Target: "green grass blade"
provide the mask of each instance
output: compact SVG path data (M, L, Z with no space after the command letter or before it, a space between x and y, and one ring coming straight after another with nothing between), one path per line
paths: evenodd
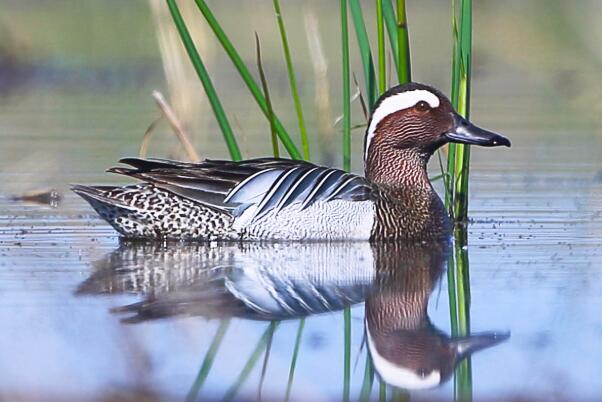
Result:
M390 402L408 402L410 399L410 395L408 391L403 389L394 387L392 390Z
M450 253L448 260L447 280L448 282L448 293L450 316L450 322L451 334L453 337L458 336L459 331L458 318L458 310L457 293L456 291L457 287L456 283L455 258L453 253Z
M289 82L292 96L297 116L301 140L304 159L306 160L310 160L310 153L306 127L301 102L299 97L294 69L290 53L287 36L280 7L279 0L273 0L273 4L278 24L284 54L286 63Z
M343 398L343 402L349 402L350 394L351 351L351 312L349 306L344 309L343 313L344 319L344 367Z
M347 0L340 0L341 35L342 49L342 73L343 95L343 166L345 170L350 171L351 169L351 112L349 60L349 40L348 27L347 4Z
M459 45L458 23L457 19L456 4L455 0L452 0L451 4L452 12L452 40L453 44L452 53L452 77L451 100L455 108L458 104L458 92L460 85L460 68ZM456 159L456 144L448 144L447 167L447 173L448 181L445 193L445 205L453 219L455 220L453 204L456 175L455 163Z
M369 353L366 353L366 361L365 366L363 383L361 388L359 402L369 402L371 393L374 380L374 372L372 362Z
M375 70L371 52L369 39L366 28L359 0L349 0L349 7L350 9L359 50L363 68L366 91L366 99L371 111L373 107L376 99L376 85Z
M266 100L256 82L219 23L204 0L195 0L198 7L232 62L265 116L269 119L269 113ZM292 158L300 160L302 156L280 121L275 115L274 117L274 124L278 135L283 145ZM172 2L175 0L167 0Z
M379 390L379 402L386 402L386 383L385 383L381 380L380 379Z
M441 173L443 174L436 175L431 177L429 177L429 181L432 182L440 180L444 180L446 176L445 173Z
M256 51L257 65L263 90L268 108L268 118L270 125L271 140L273 153L273 157L279 157L279 152L278 141L275 127L274 118L274 114L272 105L269 93L269 89L267 81L263 67L261 55L261 48L259 38L257 33L255 33L256 47Z
M196 378L186 398L187 402L197 401L198 395L205 381L209 374L214 362L218 350L223 340L223 338L230 324L230 319L222 319L220 324L204 358Z
M270 355L272 346L274 332L271 332L268 339L263 362L259 383L258 390L258 396L257 401L260 402L262 399L262 391L267 371L267 367L269 360ZM276 325L280 321L276 321L271 323Z
M278 322L271 322L266 330L261 337L252 353L235 382L227 391L223 399L224 402L232 401L236 396L241 386L248 377L257 363L262 353L268 344L270 337L272 337L279 324Z
M460 44L458 26L459 22L457 12L456 0L452 0L451 4L452 6L452 38L453 42L452 65L452 86L451 90L452 98L452 103L457 106L458 103L458 95L460 75L460 55L459 50Z
M296 364L300 347L302 336L305 324L305 316L299 320L299 324L296 336L290 368L285 398L285 402L288 402L290 398L290 394L292 390L292 386L295 372Z
M398 41L397 28L396 15L392 3L393 0L385 0L383 3L383 12L386 29L392 51L394 55L398 55ZM393 58L396 70L398 72L398 61L397 56Z
M167 0L168 7L185 48L196 72L203 86L217 121L223 134L224 139L227 145L230 155L233 160L241 160L242 156L224 110L207 71L198 52L182 17L175 0Z
M386 71L386 55L385 40L384 29L383 6L383 0L376 0L376 11L377 33L378 55L378 65L379 73L378 72L379 95L385 92L387 88Z
M440 176L442 177L444 186L445 194L445 204L447 207L448 203L449 191L448 192L449 186L449 175L444 165L442 157L442 152L440 148L438 151L437 149L437 160L439 165L440 171Z
M410 54L409 35L408 31L406 9L405 4L405 0L397 0L397 16L396 25L397 29L398 49L396 56L398 68L398 77L400 85L411 81L411 61Z

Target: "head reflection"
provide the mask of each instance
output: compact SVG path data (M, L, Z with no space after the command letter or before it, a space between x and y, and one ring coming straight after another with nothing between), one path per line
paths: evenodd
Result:
M453 339L432 325L427 314L428 301L445 268L449 248L447 243L402 244L398 243L373 244L354 243L222 244L193 244L123 243L118 249L97 263L95 272L78 287L78 294L135 293L142 295L142 301L113 310L123 315L123 320L130 323L177 316L202 316L208 318L238 317L266 321L291 319L336 311L365 301L365 327L366 343L375 370L385 382L401 388L414 389L434 387L449 378L458 363L475 351L494 345L506 338L506 334L486 333Z
M496 344L507 338L507 334L493 332L457 338L451 338L432 324L427 314L427 308L430 297L444 270L448 254L447 243L431 243L412 245L391 243L382 245L374 249L376 274L372 290L365 300L365 318L366 340L371 358L376 371L386 383L400 388L411 389L422 389L434 387L448 379L457 365L466 357L476 351Z

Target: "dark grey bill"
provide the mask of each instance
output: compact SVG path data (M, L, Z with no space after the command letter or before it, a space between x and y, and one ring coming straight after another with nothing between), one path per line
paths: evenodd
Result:
M450 345L456 351L456 362L457 362L477 351L494 346L508 339L510 336L510 332L484 332L486 333L473 334L469 336L453 338L449 341Z
M498 134L480 128L474 125L459 115L454 113L453 115L454 125L452 129L443 135L451 142L491 147L496 146L511 146L510 140Z

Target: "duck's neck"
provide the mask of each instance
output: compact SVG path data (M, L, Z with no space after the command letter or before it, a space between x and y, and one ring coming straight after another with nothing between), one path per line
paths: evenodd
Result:
M434 192L427 174L427 163L430 156L429 154L413 149L404 149L386 152L387 150L382 151L378 150L369 154L366 161L365 170L366 177L371 181L386 188L393 193L403 193L409 190L430 193Z
M381 188L381 195L376 202L376 220L372 233L372 239L394 239L411 238L415 239L438 238L446 234L449 230L449 222L442 202L433 188L428 178L426 167L430 155L413 149L401 150L394 149L389 152L371 152L366 161L366 177Z

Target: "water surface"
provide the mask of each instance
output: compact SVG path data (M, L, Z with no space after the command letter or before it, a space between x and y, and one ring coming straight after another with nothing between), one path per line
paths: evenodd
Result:
M207 245L123 243L82 199L68 192L68 183L106 183L124 180L103 174L118 158L137 154L142 134L158 114L148 94L165 85L146 2L131 2L119 18L109 19L118 3L72 9L81 17L101 26L110 19L116 29L80 29L78 38L68 23L26 32L20 26L40 27L49 7L4 1L2 22L17 45L17 68L0 70L12 85L0 88L0 322L0 397L10 400L19 395L26 400L94 400L131 395L161 400L183 400L191 391L201 398L221 399L234 393L235 398L281 400L286 393L290 366L301 317L305 317L290 400L340 400L344 392L345 352L350 354L350 399L360 399L370 347L363 343L368 313L384 306L397 314L395 332L393 345L412 345L411 340L453 342L449 301L448 251L435 246L382 251L367 244L314 245ZM586 40L570 47L573 57L559 57L569 44L550 40L555 29L572 16L558 1L546 8L557 24L546 26L536 7L513 1L509 9L487 4L477 9L476 43L473 118L480 125L502 132L513 140L511 150L473 150L467 254L470 266L470 328L473 333L511 334L508 340L471 355L473 399L511 398L601 400L602 322L602 216L602 159L599 114L590 112L598 97L598 55ZM269 154L268 128L251 101L247 102L225 59L211 60L221 92L233 110L245 157ZM428 24L417 24L414 28L416 78L446 88L448 50L433 36ZM195 144L203 155L226 156L214 122L196 122ZM440 369L442 384L427 390L386 391L411 400L454 399L454 380ZM268 57L284 121L294 128L294 114L285 112L289 103L279 52ZM160 126L150 150L156 156L182 155L167 126ZM53 189L63 197L57 208L12 199L29 191ZM435 2L411 9L413 18L447 22L447 9L442 11ZM310 66L299 68L304 103L311 109L314 91ZM223 331L223 337L202 387L194 388L210 347ZM267 2L236 38L244 46L245 32L272 20ZM337 57L330 57L333 117L338 108ZM109 46L134 20L140 32L127 45ZM509 20L521 40L505 35L493 35L486 27L506 26ZM315 146L314 159L337 164L336 154ZM355 169L360 172L362 133L354 135ZM539 51L524 57L511 57L525 40ZM247 377L236 387L244 368L258 346L257 359ZM337 50L328 22L323 25L328 49ZM350 309L350 343L345 347L345 307ZM292 23L291 36L303 47L304 32ZM597 16L597 7L583 3L578 11ZM377 400L380 377L375 376L370 399ZM412 313L399 313L398 305L416 305ZM317 131L316 117L308 112L312 133ZM423 358L437 349L429 346L417 354ZM525 20L508 18L514 8ZM425 379L434 371L421 363ZM94 56L84 40L97 44ZM533 43L552 43L538 48Z

